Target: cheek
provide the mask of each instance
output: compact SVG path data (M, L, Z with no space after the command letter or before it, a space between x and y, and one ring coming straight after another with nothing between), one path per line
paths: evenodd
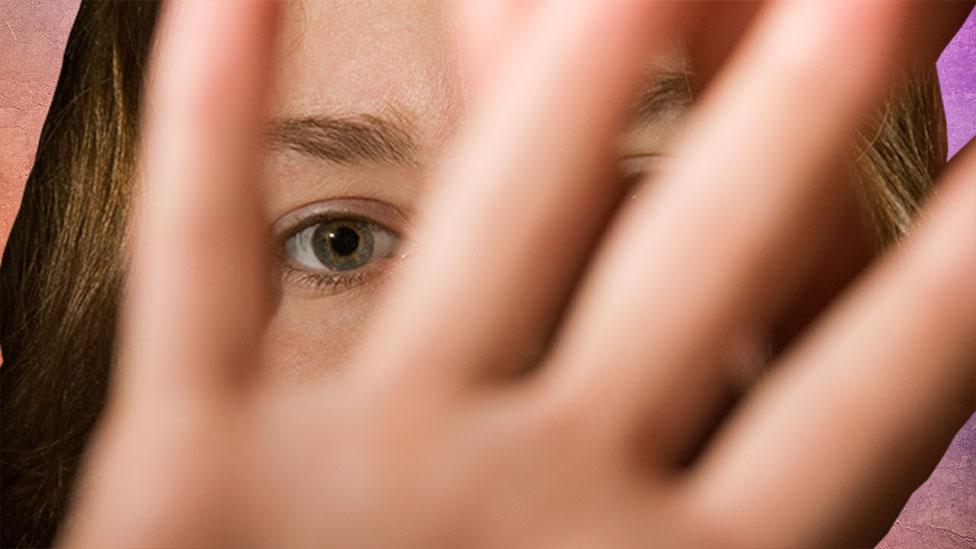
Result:
M364 334L370 319L379 299L378 292L362 291L355 289L343 294L323 297L294 296L287 293L283 296L266 332L263 366L271 379L286 385L301 385L323 380L340 374L347 369L350 356Z

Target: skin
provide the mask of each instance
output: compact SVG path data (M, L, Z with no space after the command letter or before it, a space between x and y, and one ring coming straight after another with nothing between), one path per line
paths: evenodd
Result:
M431 2L290 3L282 16L274 93L270 99L270 119L276 120L371 114L402 124L417 146L411 164L360 160L338 164L289 150L274 149L267 157L263 184L265 213L271 224L304 206L350 197L379 202L404 215L387 225L407 238L419 216L417 210L424 193L438 183L429 174L465 116L464 109L476 84L460 80L465 66L458 66L452 15L448 5ZM339 292L320 291L292 280L282 283L280 301L267 331L265 367L271 377L288 383L303 384L344 371L350 355L380 303L380 292L397 265L390 261L365 269L367 281ZM654 155L664 154L684 113L675 108L636 122L620 136L617 155L643 168ZM471 61L470 65L483 65L493 61Z
M270 154L265 181L267 217L273 221L302 206L347 196L375 200L405 214L416 209L425 178L424 170L459 118L460 91L450 56L445 14L436 4L409 2L339 3L313 2L287 6L281 31L282 52L277 68L276 91L270 109L272 118L358 113L388 116L393 110L407 118L418 146L417 162L410 166L363 161L341 166L296 153ZM340 371L377 305L381 273L392 270L391 262L373 268L367 282L332 295L293 283L283 282L281 303L269 326L268 370L290 382L301 383ZM409 228L405 221L389 228L404 234ZM362 24L362 20L382 22L381 26Z
M651 188L614 210L625 189L607 182L621 149L620 126L647 60L666 50L665 31L683 39L702 17L698 5L651 3L503 4L462 40L463 77L473 91L470 111L445 44L448 17L426 4L358 4L321 14L313 3L304 16L268 3L226 5L196 2L168 11L153 74L142 161L142 186L112 405L91 452L65 540L68 545L589 546L703 545L784 546L860 543L877 538L973 409L976 249L976 155L970 146L945 174L916 234L896 253L879 259L776 359L776 369L729 415L693 463L686 457L723 412L727 397L727 350L747 331L766 332L810 274L846 216L843 167L855 130L901 64L929 60L960 19L945 9L885 3L773 5L758 16L674 143L659 129L637 128L621 140L642 153L674 152ZM395 268L401 274L324 297L267 274L276 271L267 226L302 204L341 196L351 190L410 212L417 248ZM416 122L418 167L379 165L322 166L280 150L261 163L267 119L392 106ZM485 235L496 235L500 222L519 231L485 258ZM363 27L354 22L368 15L386 24Z

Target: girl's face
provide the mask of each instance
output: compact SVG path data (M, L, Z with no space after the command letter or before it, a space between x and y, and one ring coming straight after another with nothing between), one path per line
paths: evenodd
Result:
M382 300L382 291L401 257L411 252L411 224L437 158L463 120L467 91L462 81L449 4L421 1L370 0L352 3L289 3L286 8L268 137L268 152L264 181L267 213L280 257L281 298L268 333L268 365L273 376L292 383L310 380L337 373ZM651 171L656 157L663 153L687 105L687 83L680 71L665 72L647 85L635 104L635 117L620 139L619 156L622 169L629 174ZM519 230L498 219L499 233L484 236L484 261L491 261L492 249L519 235Z

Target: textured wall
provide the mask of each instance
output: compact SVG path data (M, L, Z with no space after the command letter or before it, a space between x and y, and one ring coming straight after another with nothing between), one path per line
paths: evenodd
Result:
M954 39L943 52L937 63L937 67L942 85L949 137L949 146L950 156L956 152L970 139L976 135L976 10L969 17Z
M19 204L24 182L32 165L38 137L52 97L61 64L61 57L78 5L78 0L0 0L0 250L4 245Z
M0 0L0 248L4 244L18 204L23 184L32 163L39 133L57 78L64 46L77 6L77 0ZM915 493L882 546L888 548L929 547L976 548L976 415L956 438L939 467L924 486ZM954 152L976 133L976 12L940 58L938 66L943 86L950 136L950 151Z

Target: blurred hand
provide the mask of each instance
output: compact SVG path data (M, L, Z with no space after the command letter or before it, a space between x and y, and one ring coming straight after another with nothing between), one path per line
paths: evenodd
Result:
M157 55L143 145L141 189L113 399L91 452L63 542L84 546L215 545L370 547L423 546L803 546L876 541L971 412L976 342L976 153L970 145L946 173L913 238L877 263L796 343L712 436L706 437L722 404L721 354L743 326L763 326L807 269L833 218L855 132L900 69L952 34L939 7L894 3L784 3L764 7L707 89L665 173L614 217L595 255L588 252L621 194L608 180L613 139L644 61L669 40L690 36L700 4L558 1L499 13L500 33L518 35L518 55L475 56L491 85L456 149L437 175L444 182L428 203L413 253L345 377L326 385L285 390L259 375L260 338L273 299L268 246L256 180L277 8L273 3L192 2L168 10ZM708 442L693 461L687 458L704 436Z

